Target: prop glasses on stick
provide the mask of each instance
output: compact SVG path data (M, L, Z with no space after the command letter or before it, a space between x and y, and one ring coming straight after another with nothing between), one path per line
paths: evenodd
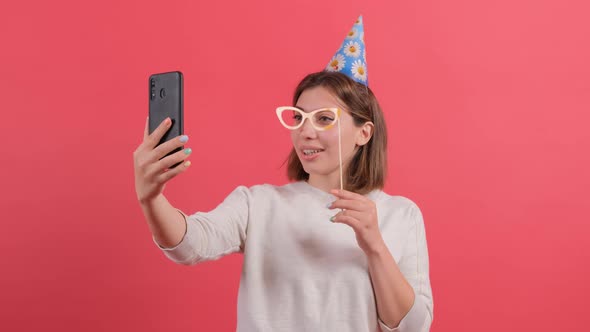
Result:
M333 128L337 122L338 125L339 164L340 168L340 189L343 189L342 153L341 144L341 133L340 120L341 110L338 108L322 108L310 112L306 112L296 107L286 106L276 108L277 116L284 127L291 130L296 130L302 126L307 118L313 127L314 128L319 131L325 131Z

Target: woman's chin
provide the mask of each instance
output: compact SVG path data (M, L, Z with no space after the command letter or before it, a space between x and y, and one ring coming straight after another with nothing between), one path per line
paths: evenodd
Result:
M334 173L335 172L339 172L339 168L333 169L328 169L325 167L313 167L316 165L307 165L304 163L302 163L304 171L311 177L312 176L316 177L317 176L322 176L320 177L328 176Z

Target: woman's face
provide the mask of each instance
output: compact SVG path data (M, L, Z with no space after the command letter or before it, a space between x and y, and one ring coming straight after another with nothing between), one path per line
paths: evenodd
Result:
M294 148L305 171L311 175L330 175L339 171L338 128L338 124L327 130L323 131L317 131L307 119L300 128L291 131L291 136ZM313 111L321 108L336 107L341 109L340 118L343 168L346 168L347 163L353 156L357 146L365 144L369 140L373 124L360 127L355 126L352 117L348 111L347 107L324 87L319 86L303 91L295 106L307 112Z

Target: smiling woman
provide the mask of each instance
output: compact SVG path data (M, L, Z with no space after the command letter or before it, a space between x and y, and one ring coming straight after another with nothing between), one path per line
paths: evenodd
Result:
M301 109L314 109L324 107L334 107L342 111L339 120L342 126L342 136L344 175L342 186L347 189L364 195L374 189L383 189L387 167L387 132L383 114L376 98L368 87L353 81L346 75L336 72L320 72L308 75L296 88L292 103ZM310 130L303 125L291 134L294 146L288 158L288 176L290 180L315 182L313 174L318 172L325 175L334 171L338 164L330 164L329 160L338 161L333 156L338 154L338 132L333 131L317 132ZM317 150L321 150L327 155L323 163L306 163L309 159L304 158L303 148L314 149L314 143ZM315 185L326 190L338 187L338 183L333 176L326 178L328 182ZM317 172L312 172L313 167Z
M189 216L173 207L162 194L164 183L187 169L186 163L173 170L164 170L164 166L185 160L186 155L175 154L159 160L167 151L187 142L185 137L154 147L171 124L164 122L136 151L136 190L155 242L168 258L179 264L191 265L220 258L232 253L244 253L244 259L238 299L238 331L421 331L428 331L433 318L433 307L425 229L420 209L409 199L383 192L387 166L387 134L382 112L376 98L368 86L361 17L345 40L352 46L340 50L323 71L307 75L296 88L292 105L276 108L277 119L290 131L293 148L288 158L287 172L291 183L280 186L266 184L249 187L239 186L212 211L195 213Z

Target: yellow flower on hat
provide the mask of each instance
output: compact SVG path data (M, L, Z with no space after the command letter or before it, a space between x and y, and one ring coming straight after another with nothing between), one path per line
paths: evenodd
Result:
M330 61L326 68L327 71L337 72L341 71L344 67L346 63L344 56L340 54L336 54Z
M361 60L357 60L352 64L352 68L351 70L354 77L359 80L365 82L367 78L367 73L366 66Z
M353 41L350 41L345 45L344 52L347 56L357 57L361 54L360 50L360 46L357 42Z
M358 33L357 29L354 29L354 28L350 30L346 37L346 39L353 39L357 38L358 34Z

